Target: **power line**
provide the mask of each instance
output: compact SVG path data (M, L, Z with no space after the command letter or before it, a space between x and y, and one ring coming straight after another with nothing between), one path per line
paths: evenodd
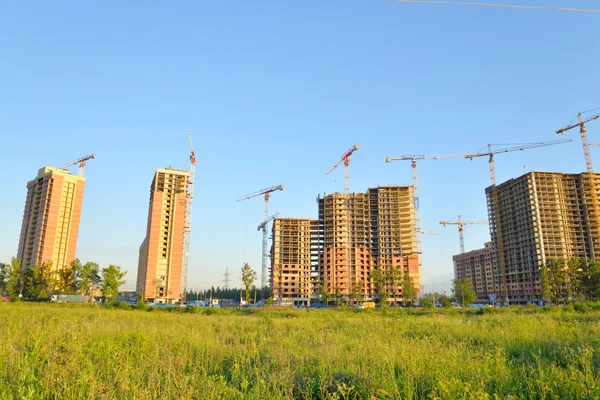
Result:
M600 13L600 10L596 9L586 9L562 7L545 6L527 5L514 5L491 3L487 3L464 1L451 1L429 0L395 0L396 2L405 3L436 4L434 5L467 5L489 7L509 8L516 9L540 9L562 11L566 11L588 13Z

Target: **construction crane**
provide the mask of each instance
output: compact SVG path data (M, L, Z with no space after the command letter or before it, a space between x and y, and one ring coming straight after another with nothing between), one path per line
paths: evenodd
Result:
M191 235L192 213L192 207L194 184L196 161L192 137L191 131L188 135L190 147L190 155L189 178L187 183L186 206L186 213L184 225L184 240L183 263L181 294L180 292L182 304L186 303L189 256L189 252Z
M264 217L263 222L264 226L260 225L263 231L262 244L262 260L261 283L261 297L264 302L264 287L266 286L267 272L267 250L268 234L267 236L269 219L268 212L268 203L271 193L277 191L284 191L284 184L267 188L261 190L238 198L235 202L246 200L257 196L264 195Z
M463 233L465 225L484 225L489 223L486 221L465 221L461 219L460 213L456 221L440 221L440 224L445 227L448 225L457 225L459 233L460 247L461 254L465 252L464 239L464 235Z
M597 224L600 219L600 209L597 190L596 178L593 169L591 157L589 149L589 145L597 146L599 143L588 143L587 136L587 130L585 124L591 121L600 119L600 113L591 116L584 119L581 112L577 115L578 121L576 124L572 124L564 128L556 130L556 133L564 135L568 131L579 126L583 148L587 173L590 184L590 189L592 200L592 218ZM592 238L593 243L590 247L591 253L591 258L595 261L595 249L598 245L598 239L592 234L591 227L592 224L588 223L587 226L589 238Z
M587 139L587 130L585 124L591 121L595 120L600 119L600 113L584 119L581 112L577 115L578 121L576 124L572 124L564 128L558 129L555 133L564 135L568 131L574 128L579 127L583 148L587 171L588 173L593 173L592 161L589 150L589 145Z
M88 160L97 158L95 153L93 153L93 154L85 156L73 161L59 167L59 169L66 169L74 165L79 164L79 170L78 175L83 178L85 164Z
M262 247L263 255L263 269L261 279L262 286L261 289L261 296L264 303L264 288L266 285L266 258L267 244L266 240L268 236L268 230L267 228L269 223L279 215L279 211L278 211L272 215L267 219L260 223L257 228L257 232L262 230L263 234L263 244L262 242L263 248Z
M325 172L328 174L340 165L340 163L344 162L344 193L348 194L350 189L349 168L350 156L359 149L359 145L355 144L354 146L349 149Z
M432 231L429 231L421 230L420 233L423 234L437 235L437 233Z

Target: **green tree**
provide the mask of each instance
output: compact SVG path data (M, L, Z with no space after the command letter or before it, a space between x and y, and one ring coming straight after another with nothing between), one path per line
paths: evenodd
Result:
M272 307L274 305L274 301L273 297L268 297L265 301L265 305L268 307Z
M456 301L461 303L462 307L465 307L470 304L477 299L476 293L473 287L471 280L464 278L462 279L457 279L453 280L453 294Z
M452 306L452 302L448 295L443 294L439 299L442 307L446 308L450 308Z
M113 265L109 265L109 267L102 269L102 295L108 302L112 302L116 301L118 294L119 288L125 283L124 276L126 275L126 271L121 271L121 267Z
M322 301L324 302L325 306L328 306L329 302L330 301L332 296L331 295L327 290L326 286L325 285L321 285L319 288L319 292L321 296Z
M4 293L6 289L6 284L9 276L10 268L10 264L0 263L0 293Z
M434 306L433 301L429 298L426 297L421 300L421 305L425 308L433 308Z
M363 300L364 298L364 284L362 280L356 283L352 288L351 295L353 302L358 303L362 297Z
M553 259L547 259L545 265L548 283L550 290L550 294L556 304L562 301L567 301L568 295L568 274L565 260Z
M580 286L582 295L588 300L596 300L600 299L600 262L598 261L586 260L581 262Z
M540 282L542 298L545 301L549 301L552 297L553 294L552 289L552 284L550 278L550 273L548 267L543 264L540 268Z
M250 303L250 291L253 284L256 280L257 276L256 272L252 269L248 263L245 263L241 270L241 277L245 292L245 300L247 305L251 304Z
M87 296L91 296L93 292L100 284L101 280L99 268L99 264L92 262L86 262L81 268L77 278L77 289L78 293Z
M386 289L386 276L383 271L377 269L372 272L372 277L379 300L380 307L386 307L389 296Z
M57 270L56 276L57 286L58 290L63 294L75 294L77 290L82 268L81 262L77 259L74 259L69 266L63 266L61 269Z
M581 260L578 258L572 258L567 260L566 267L566 275L567 295L567 299L570 300L579 299L581 296L580 284L581 268Z
M52 276L53 275L51 262L45 262L32 268L28 268L22 271L23 281L23 287L22 291L23 297L33 301L47 301L54 290L55 282Z
M407 271L404 275L402 279L403 300L405 307L409 301L412 303L413 300L417 299L417 290L415 287L414 282L412 278Z
M342 294L340 289L336 284L335 290L333 296L334 299L337 307L339 307L342 298Z
M21 267L21 260L13 257L11 260L11 263L6 273L6 278L5 288L8 294L12 301L17 301L20 299L19 295L22 294L23 288L23 271Z
M399 290L402 286L402 282L403 272L402 267L390 266L390 272L387 276L391 284L392 290L394 307L397 305Z

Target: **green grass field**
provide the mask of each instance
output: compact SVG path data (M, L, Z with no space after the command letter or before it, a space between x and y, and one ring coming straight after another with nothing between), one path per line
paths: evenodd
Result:
M224 310L205 309L193 314L161 311L115 310L78 306L21 303L0 305L0 399L288 399L551 399L600 398L600 311L575 310L571 307L548 309L519 309L490 314L469 310Z

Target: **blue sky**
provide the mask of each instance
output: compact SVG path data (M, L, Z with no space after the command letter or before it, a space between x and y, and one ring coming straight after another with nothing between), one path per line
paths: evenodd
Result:
M598 14L458 6L402 4L390 0L220 1L0 2L0 134L2 138L0 216L0 260L7 261L16 254L27 183L43 165L59 165L95 151L99 157L86 166L86 187L77 253L80 260L119 265L128 271L128 286L134 288L138 250L145 233L149 188L155 168L188 166L187 131L193 132L198 160L189 277L191 289L220 284L227 266L236 285L243 260L260 269L262 201L258 198L236 204L236 197L273 185L285 184L286 190L272 195L270 209L284 216L316 217L316 195L343 190L343 170L324 175L329 166L354 143L361 145L351 162L351 189L359 192L380 184L410 184L410 162L385 164L385 157L416 153L471 153L490 143L517 143L556 140L555 130L567 124L578 112L599 107L600 23ZM451 256L460 250L456 227L442 228L437 222L461 214L486 219L484 188L490 183L486 159L424 161L419 164L422 227L439 234L424 236L423 274L427 285L441 288L452 273ZM577 132L569 133L574 143L497 156L496 164L499 183L530 170L581 172L585 167ZM465 233L467 249L480 248L490 237L486 226L472 226ZM544 4L593 8L595 1L550 0ZM588 125L590 141L600 141L600 121ZM524 0L518 4L543 4Z

